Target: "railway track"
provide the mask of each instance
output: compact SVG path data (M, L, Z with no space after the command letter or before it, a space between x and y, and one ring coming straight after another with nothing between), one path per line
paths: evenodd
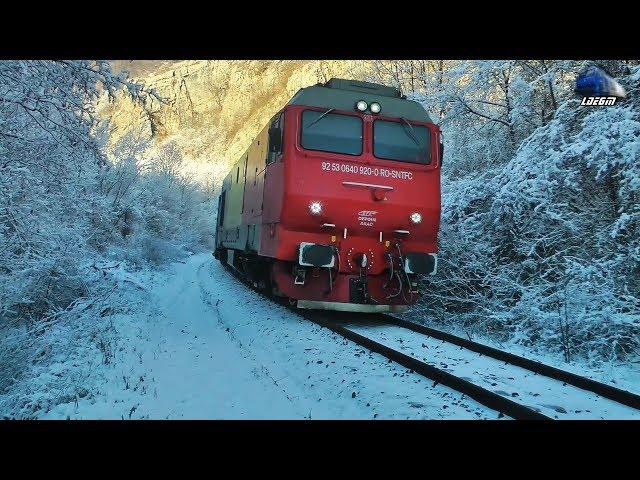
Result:
M551 418L505 397L445 371L373 340L326 318L326 312L319 314L313 311L295 312L302 315L301 316L342 336L409 369L438 383L451 388L475 400L485 406L515 419L530 420L547 420Z
M460 337L388 315L384 315L385 321L406 329L441 340L513 365L526 369L530 371L574 386L592 392L621 404L640 410L640 395L606 384L523 357Z
M226 269L240 281L262 295L287 307L304 318L334 332L351 341L438 383L453 389L473 399L483 405L514 419L523 420L549 420L553 418L542 413L538 409L528 406L479 385L473 382L423 361L413 355L409 355L345 326L347 317L343 312L335 312L328 315L326 311L300 310L291 307L287 301L267 295L245 279L234 269L225 265ZM361 315L381 325L390 325L434 339L442 341L533 373L583 390L636 410L640 410L640 396L630 392L535 361L441 331L384 314ZM330 315L339 319L332 319Z

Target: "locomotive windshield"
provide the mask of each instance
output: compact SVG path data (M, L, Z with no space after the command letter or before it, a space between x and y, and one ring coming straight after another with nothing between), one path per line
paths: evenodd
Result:
M431 162L431 154L429 129L424 126L410 124L404 120L399 122L380 120L374 121L374 155L379 158L393 160L415 163L428 164Z
M362 154L363 136L363 123L361 117L330 113L330 111L305 110L302 115L302 124L301 145L306 149L354 155Z

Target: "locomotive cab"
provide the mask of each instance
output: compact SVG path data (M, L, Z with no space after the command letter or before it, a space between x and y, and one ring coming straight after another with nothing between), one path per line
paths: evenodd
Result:
M418 300L418 276L437 274L437 237L440 215L440 166L443 148L440 129L432 122L421 105L403 97L397 89L365 82L333 79L326 83L301 89L263 130L235 169L239 184L241 166L244 172L241 208L234 221L229 218L230 203L226 195L233 190L233 170L225 182L220 202L223 219L217 229L216 256L230 258L223 250L234 250L232 264L248 272L247 264L259 264L263 282L273 294L289 297L300 307L363 311L398 311Z

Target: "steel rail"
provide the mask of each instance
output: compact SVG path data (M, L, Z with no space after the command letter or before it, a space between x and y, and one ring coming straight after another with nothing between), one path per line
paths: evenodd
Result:
M406 329L441 340L490 357L531 371L597 394L621 404L640 410L640 395L563 370L492 347L412 322L383 314L385 321Z
M285 304L282 299L277 299L281 305L288 306L294 312L304 318L320 326L328 329L355 343L383 356L423 376L443 385L451 388L471 398L485 406L517 420L551 420L551 418L533 409L515 402L498 394L428 364L415 358L402 353L366 337L324 318L322 313L314 311L301 311ZM273 296L266 295L263 291L257 288L248 280L241 276L241 272L225 263L224 268L243 283L267 298L274 300Z
M412 370L421 375L453 389L475 400L479 403L489 408L497 411L517 420L551 420L551 418L525 406L431 365L393 349L355 332L343 326L307 312L295 311L301 316L350 340L403 366Z

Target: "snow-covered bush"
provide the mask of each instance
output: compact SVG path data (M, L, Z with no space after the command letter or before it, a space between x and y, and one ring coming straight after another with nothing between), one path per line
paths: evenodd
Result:
M111 93L120 83L130 88L132 95L140 95L131 85L112 75L107 65L100 62L15 62L0 62L0 233L3 239L0 254L0 317L5 318L39 318L49 310L63 307L76 297L81 280L75 267L75 260L84 254L85 239L92 234L87 219L92 207L93 187L104 165L99 146L90 133L93 124L91 102L98 95L97 86L98 82Z
M134 265L146 262L160 263L177 258L186 251L192 251L203 246L212 247L215 207L215 192L204 188L189 175L183 173L184 159L172 141L165 142L158 147L139 152L137 158L123 155L127 143L138 144L136 140L126 136L116 144L113 166L102 177L102 194L112 201L111 206L121 238L117 243L125 250L121 254Z
M471 141L466 132L450 127L449 137L455 138L454 147L447 150L443 181L443 209L440 241L441 265L438 278L431 279L422 306L426 314L454 325L485 332L535 348L549 349L562 353L567 361L577 356L598 360L628 359L640 353L640 256L638 191L640 186L640 102L633 96L613 107L598 108L580 107L580 101L568 94L555 96L556 108L552 116L541 121L506 160L492 161L492 155L480 152L481 145L489 146L496 140L482 136ZM638 91L640 69L635 67L631 74L620 80L630 92ZM446 164L453 164L454 175L447 175ZM469 158L475 159L477 167L469 165ZM523 87L528 99L532 94ZM521 114L529 117L526 108Z
M175 170L182 160L170 146L158 150L155 158L145 164L142 160L150 145L129 139L109 153L104 149L109 124L100 124L95 113L96 100L104 95L128 94L134 101L143 102L154 92L144 90L121 75L113 74L107 61L0 61L0 414L15 406L21 394L27 396L28 385L22 381L33 377L38 369L57 357L71 354L71 348L87 330L74 327L67 322L75 322L101 329L106 320L95 314L95 306L117 286L110 269L96 266L120 261L127 268L140 268L146 263L161 263L207 245L214 212L212 196ZM55 324L57 332L66 329L74 334L68 338L44 341ZM117 302L122 295L112 295L110 301Z

